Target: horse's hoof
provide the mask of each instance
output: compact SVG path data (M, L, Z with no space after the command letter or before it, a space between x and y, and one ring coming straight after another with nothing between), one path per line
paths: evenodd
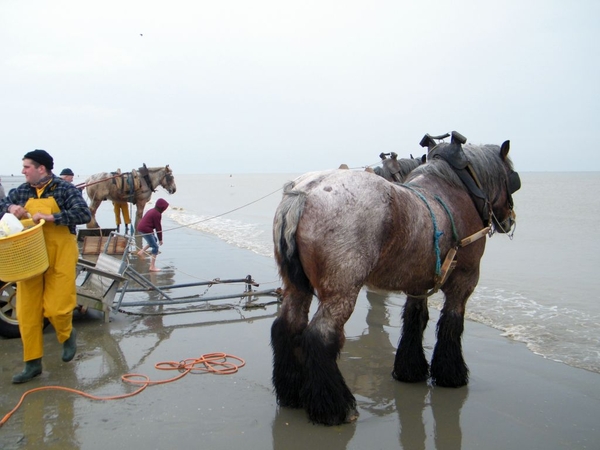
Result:
M432 363L431 376L432 383L441 387L453 387L455 388L467 385L469 380L469 371L464 362L455 366L448 366L450 365L443 366L438 363Z
M393 378L400 382L407 383L418 383L422 382L427 381L428 377L429 376L413 376L399 375L395 372L392 372L392 374Z
M351 423L357 421L359 416L359 411L358 413L357 409L353 408L348 412L345 423Z
M468 385L468 377L459 379L451 380L453 379L436 378L432 377L431 381L435 386L453 388L459 388Z
M429 377L429 365L424 365L416 371L414 367L412 371L402 370L392 370L392 377L398 381L406 383L417 383L427 381Z
M356 408L352 408L346 412L345 416L343 415L330 417L326 417L322 416L317 418L308 416L312 423L317 424L328 426L337 426L352 423L358 421L359 414Z

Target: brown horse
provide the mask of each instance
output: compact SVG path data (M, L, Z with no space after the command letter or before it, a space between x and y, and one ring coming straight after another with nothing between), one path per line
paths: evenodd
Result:
M271 344L273 351L273 382L279 406L305 408L313 423L334 425L355 420L357 416L356 401L335 362L344 344L344 325L352 313L360 290L364 285L383 290L405 292L407 297L402 316L403 325L392 373L397 380L408 382L424 382L431 376L432 382L440 386L462 386L468 383L468 369L463 359L461 342L466 302L478 283L480 260L484 252L486 234L495 231L509 233L515 220L511 194L520 187L520 180L508 157L509 141L502 145L464 146L453 138L452 144L442 143L429 152L429 161L413 170L404 184L390 183L372 173L341 170L307 173L287 185L274 219L275 257L283 284L283 301L280 312L271 329ZM437 339L430 367L423 350L423 333L428 321L427 297L439 289L446 295L437 328ZM320 306L309 323L309 308L315 294ZM461 180L466 172L471 174L471 182Z
M90 200L90 209L92 213L92 220L87 224L88 228L95 228L99 227L95 217L96 212L102 201L107 200L118 202L127 202L136 204L136 225L142 217L146 203L150 200L152 194L160 185L170 194L176 193L176 184L171 170L168 165L164 167L155 167L147 168L145 164L136 171L123 173L119 171L111 173L104 172L93 175L85 181L86 193Z

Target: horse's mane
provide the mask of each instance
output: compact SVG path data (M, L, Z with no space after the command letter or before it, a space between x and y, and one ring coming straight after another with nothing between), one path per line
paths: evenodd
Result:
M506 180L504 176L506 167L505 164L512 170L512 163L508 156L505 163L500 157L500 146L488 144L484 145L477 145L467 144L463 146L463 150L481 183L483 189L488 198L493 198L496 192L504 188ZM424 164L420 165L411 172L405 181L406 184L419 175L431 175L439 178L454 186L461 188L464 186L462 182L449 163L441 159L433 159Z

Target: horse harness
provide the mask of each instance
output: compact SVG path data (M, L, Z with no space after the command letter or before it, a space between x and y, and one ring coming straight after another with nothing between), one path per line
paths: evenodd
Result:
M427 159L441 159L448 163L466 188L483 222L484 227L491 226L493 213L490 202L483 190L482 184L479 180L475 171L463 150L462 145L466 143L467 139L458 132L452 131L451 136L451 143L436 143L435 140L444 139L451 134L447 134L440 136L431 136L427 133L419 144L428 148L428 154ZM511 170L507 177L507 184L506 188L507 196L507 201L512 211L514 205L512 197L512 193L516 192L521 187L520 178L517 172Z
M128 201L132 201L135 197L135 192L143 189L142 180L143 180L153 193L156 189L152 189L151 181L149 176L149 172L145 164L137 172L134 168L131 172L122 173L119 168L116 172L111 172L113 184L116 186L118 192L120 192Z
M427 298L436 293L446 281L456 266L457 262L456 257L458 249L466 246L486 236L491 231L491 226L487 226L473 234L463 239L459 240L453 217L449 209L443 200L436 195L434 198L442 207L448 216L451 224L452 229L453 241L457 244L451 247L446 256L443 263L441 263L441 257L439 245L439 239L444 233L438 230L437 223L434 212L426 198L423 194L408 184L402 184L401 186L408 189L414 193L424 202L428 209L432 220L434 231L434 250L436 257L436 262L434 282L434 287L425 294L419 295L407 294L412 297L419 298Z
M447 162L465 186L482 220L485 228L491 224L491 209L488 198L483 191L482 186L478 178L462 148L462 144L466 143L466 138L458 133L453 131L451 144L442 143L431 146L431 142L426 142L429 147L428 156L429 160L436 159L440 159ZM422 141L421 145L425 144Z
M454 130L451 134L452 138L451 144L436 144L435 139L441 139L451 136L448 134L435 137L426 134L421 142L421 146L428 147L428 159L441 159L447 162L465 186L483 222L483 228L470 236L459 240L451 212L441 198L435 195L435 200L442 206L449 218L452 226L453 239L457 244L449 250L443 263L441 263L439 245L439 237L444 233L437 231L437 225L433 211L427 200L422 194L406 184L401 185L414 192L424 201L429 210L434 226L434 244L436 256L436 274L434 280L434 287L425 294L421 295L411 295L411 297L426 298L436 293L446 281L457 264L456 256L458 249L466 246L484 237L490 233L493 213L490 202L484 192L481 184L475 172L462 148L462 144L466 143L466 138ZM520 188L520 180L517 172L511 171L508 176L507 185L508 201L511 211L513 207L513 202L511 194Z
M135 191L141 189L141 181L137 175L136 171L122 173L119 168L116 172L111 172L112 177L112 184L115 185L118 192L123 195L123 197L130 201L134 198Z
M398 155L394 152L388 153L383 153L383 152L379 155L381 159L383 167L387 168L393 181L401 183L402 179L400 175L401 169L399 162L397 160ZM388 160L387 156L391 156Z

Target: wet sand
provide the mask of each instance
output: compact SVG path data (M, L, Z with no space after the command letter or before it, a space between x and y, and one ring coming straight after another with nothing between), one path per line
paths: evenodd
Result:
M60 361L61 350L50 327L45 330L44 374L25 385L11 385L11 376L22 369L20 340L0 339L0 417L11 411L26 390L55 385L78 389L97 396L115 396L135 390L121 381L123 373L141 373L155 380L170 378L175 374L154 369L161 361L178 361L214 352L229 353L243 358L247 363L234 375L190 374L177 381L149 387L136 396L120 400L96 401L65 392L43 390L27 396L22 405L0 430L0 449L52 448L73 449L139 448L150 449L192 448L295 449L315 448L332 449L596 449L600 441L600 375L541 358L522 345L501 336L498 331L467 320L463 341L465 357L472 373L469 386L458 389L435 388L424 383L412 385L395 382L390 374L400 330L401 296L362 291L355 311L346 328L347 342L340 359L340 367L357 399L360 416L356 423L332 428L310 424L303 410L278 409L272 390L269 330L278 308L275 304L248 311L241 308L242 300L215 301L214 305L230 304L234 308L215 312L187 312L183 314L156 315L174 308L150 306L126 310L147 315L113 314L108 325L96 314L76 315L74 322L78 332L78 354L70 364ZM164 269L159 273L147 273L148 261L132 257L131 266L157 284L187 283L196 280L242 278L249 274L265 289L279 286L274 261L228 245L215 238L184 229L167 234L156 265ZM426 333L427 353L431 355L438 312L431 309L431 321ZM215 286L206 295L243 291L243 284L231 287ZM203 294L205 287L169 291L175 296ZM126 294L125 301L131 297L156 300L156 293ZM271 302L271 297L259 297L258 302ZM198 309L198 304L174 309Z

